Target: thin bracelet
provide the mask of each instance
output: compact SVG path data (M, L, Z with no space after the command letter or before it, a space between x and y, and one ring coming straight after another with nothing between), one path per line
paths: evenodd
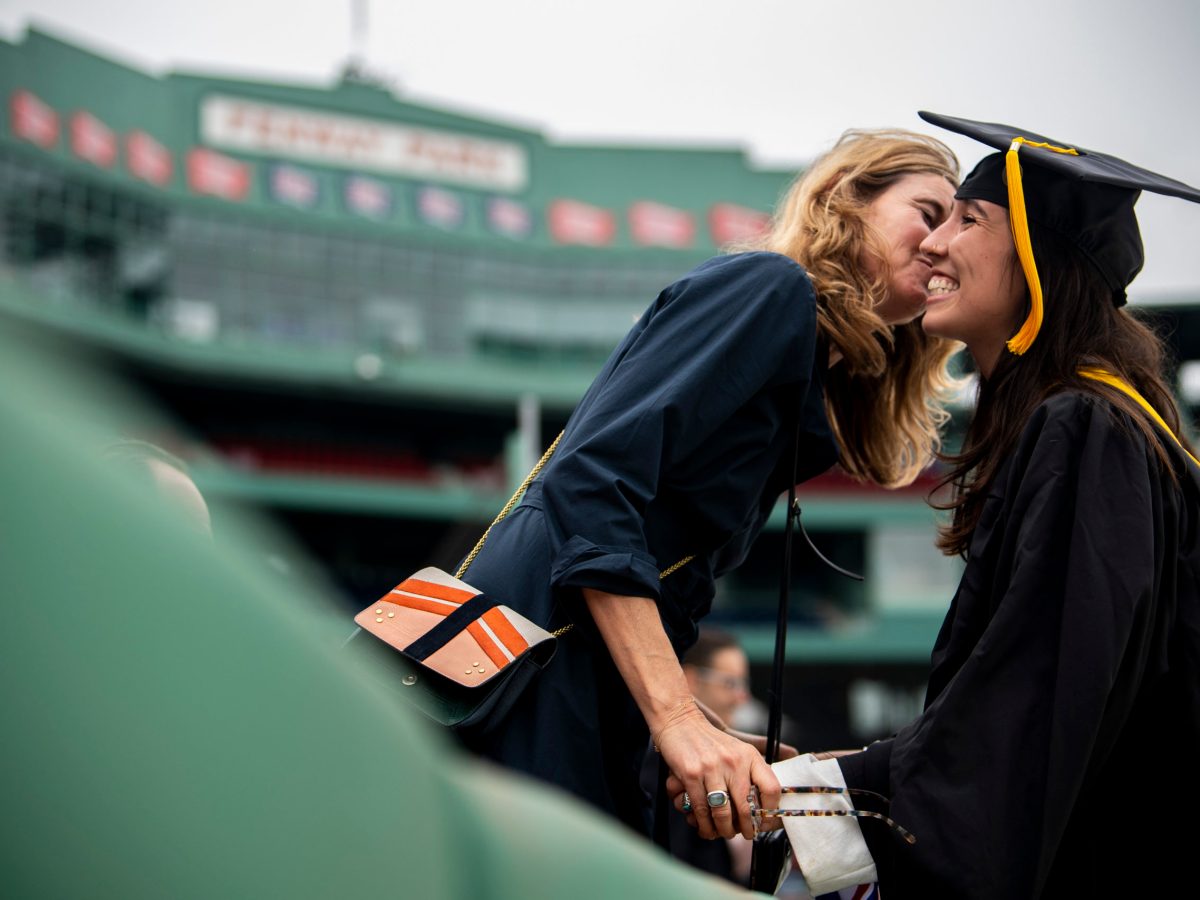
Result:
M668 711L667 716L672 716L681 708L689 704L696 706L697 711L700 711L694 696L680 701ZM654 752L659 753L658 741L658 737L652 734L652 747ZM659 729L659 736L668 726L674 722L669 722ZM705 720L707 723L707 718L705 715Z

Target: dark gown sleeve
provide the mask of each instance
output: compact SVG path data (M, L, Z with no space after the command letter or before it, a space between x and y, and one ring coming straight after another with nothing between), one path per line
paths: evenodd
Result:
M839 761L848 784L891 796L891 815L918 837L914 847L903 846L869 822L862 827L878 866L885 897L1013 898L1039 895L1087 773L1100 762L1130 714L1155 634L1162 573L1172 551L1164 536L1164 494L1172 491L1142 437L1100 400L1074 394L1057 396L1041 406L1019 443L1006 479L998 478L973 540L971 560L937 645L929 706L919 718L892 738Z
M542 497L553 554L552 583L556 589L588 587L633 596L659 597L658 570L671 561L657 560L642 528L645 510L678 464L710 440L728 442L732 452L761 452L762 448L738 448L739 435L722 432L721 427L742 404L770 385L810 379L815 349L815 299L806 272L791 259L777 254L751 253L715 259L665 290L631 333L585 397L544 480Z

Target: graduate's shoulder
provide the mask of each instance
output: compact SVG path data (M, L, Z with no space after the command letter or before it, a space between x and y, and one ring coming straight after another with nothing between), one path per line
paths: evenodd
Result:
M1006 495L1039 491L1043 489L1070 490L1103 491L1128 479L1142 480L1151 462L1144 436L1124 413L1104 398L1090 392L1064 388L1043 399L1031 412L1016 442L1004 455L1004 462L997 476L998 491Z
M815 296L812 284L804 267L787 255L766 251L750 251L723 255L711 258L695 268L674 283L668 291L673 294L709 295L736 294L742 302L773 305L789 303L815 309Z
M1110 415L1115 409L1103 398L1096 394L1075 389L1064 388L1049 395L1039 403L1034 413L1034 419L1050 423L1059 423L1067 425L1085 422L1098 412Z
M1193 493L1200 489L1200 468L1172 431L1138 408L1132 411L1116 404L1109 398L1097 393L1078 391L1065 391L1044 401L1050 419L1081 434L1089 443L1112 442L1127 449L1131 458L1139 460L1145 458L1152 468L1161 472L1167 464L1157 448L1162 448L1174 474L1171 478L1184 477ZM1147 437L1147 431L1154 436L1156 448Z
M1149 448L1145 432L1146 421L1135 421L1132 414L1099 393L1075 389L1064 389L1047 397L1035 409L1023 435L1022 444L1037 443L1046 450L1078 453L1083 446L1104 444L1120 450L1131 460L1145 458ZM1164 445L1174 445L1174 439L1167 432L1159 432Z
M1048 396L1040 402L1031 415L1026 432L1048 432L1065 436L1075 435L1082 436L1092 433L1102 436L1110 433L1121 434L1137 430L1128 428L1132 424L1128 414L1101 395L1088 391L1065 388Z

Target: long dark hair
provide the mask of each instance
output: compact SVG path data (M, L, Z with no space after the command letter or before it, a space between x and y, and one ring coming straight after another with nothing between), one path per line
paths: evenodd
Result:
M1039 335L1025 355L1017 356L1005 351L987 379L982 379L975 415L967 430L961 452L940 457L952 468L939 486L953 486L952 500L936 507L953 511L951 521L939 531L938 546L947 554L966 555L988 491L1000 465L1012 451L1035 408L1049 396L1068 390L1097 395L1125 413L1155 452L1166 471L1173 472L1164 441L1170 441L1135 402L1121 392L1077 374L1082 365L1104 368L1127 381L1151 404L1182 442L1189 446L1180 429L1181 417L1163 374L1167 354L1155 330L1128 311L1113 304L1111 289L1081 253L1060 237L1031 223L1030 229L1045 297L1044 316ZM1118 416L1119 427L1128 427Z

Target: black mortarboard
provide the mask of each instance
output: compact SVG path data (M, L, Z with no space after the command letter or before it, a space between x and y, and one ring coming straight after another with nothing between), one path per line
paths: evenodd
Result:
M919 116L931 123L1004 151L984 158L964 181L956 194L959 199L982 199L1008 207L1014 240L1030 291L1032 308L1028 319L1008 346L1015 353L1023 353L1034 340L1042 319L1042 293L1028 233L1028 222L1034 222L1071 242L1103 276L1118 306L1125 302L1125 289L1142 267L1144 256L1134 205L1142 189L1200 203L1200 190L1102 153L1068 145L1033 132L1002 124L981 122L920 111Z

